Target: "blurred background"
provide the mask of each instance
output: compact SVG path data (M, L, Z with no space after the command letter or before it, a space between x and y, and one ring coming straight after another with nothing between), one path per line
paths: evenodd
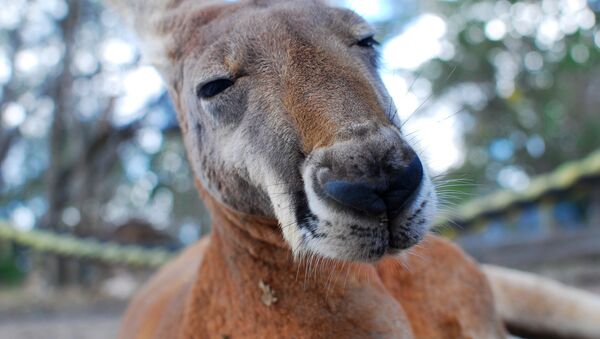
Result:
M107 338L115 335L119 316L128 298L152 271L180 249L210 231L210 220L195 190L172 107L158 73L142 62L134 35L125 29L118 17L95 0L0 0L0 261L0 332L11 338L57 337L64 338ZM437 232L454 239L479 260L534 271L589 290L600 292L600 237L600 1L570 0L519 1L493 0L474 1L340 0L337 4L355 10L378 28L382 60L381 75L396 103L405 134L424 156L438 184L444 211Z

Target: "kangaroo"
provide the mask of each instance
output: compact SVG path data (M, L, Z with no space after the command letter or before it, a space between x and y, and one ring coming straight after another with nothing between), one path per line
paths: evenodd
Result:
M141 38L144 56L162 73L175 106L189 161L195 175L196 185L211 214L213 223L211 234L189 248L162 269L135 295L123 319L120 338L505 338L505 324L540 333L591 338L600 334L597 299L586 294L564 297L524 283L531 275L514 277L497 268L482 268L451 243L428 233L436 213L437 197L426 167L405 138L394 114L394 106L377 73L378 59L373 29L355 13L316 1L283 1L115 0L110 2L129 22ZM537 300L560 302L563 308L554 313L538 308ZM535 276L533 282L557 287ZM525 295L532 305L517 300Z

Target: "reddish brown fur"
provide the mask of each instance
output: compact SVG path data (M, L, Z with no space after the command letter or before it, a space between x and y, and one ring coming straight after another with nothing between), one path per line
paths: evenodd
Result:
M211 211L214 223L212 234L186 250L154 276L132 301L123 320L120 338L366 338L496 338L504 336L487 281L478 267L455 246L431 235L402 259L386 258L377 264L343 263L318 257L295 263L288 244L282 239L282 228L276 220L238 213L214 199L222 191L213 189L211 196L198 184ZM192 165L201 164L198 129L198 102L191 88L198 85L198 76L218 62L234 79L253 66L255 82L250 81L245 84L261 85L260 92L271 101L262 105L260 114L278 114L291 121L291 126L269 122L267 128L297 136L305 154L350 136L361 141L360 130L374 129L390 124L383 109L387 106L380 81L374 76L375 68L365 66L363 54L359 58L352 46L361 38L354 30L362 21L348 11L332 12L324 6L312 6L310 2L266 0L244 1L236 4L216 5L200 0L107 0L124 14L148 45L147 56L161 72L169 86ZM539 314L523 318L524 313L543 313L547 311L517 300L535 289L496 273L492 274L506 319L526 319L535 326L553 331L559 326ZM572 308L555 313L557 319L567 319L572 330L560 333L579 333L582 327L594 336L594 305L587 305L581 312L587 316L581 324L568 314ZM269 67L244 62L244 54L259 54ZM554 298L552 303L581 304L579 298ZM240 195L240 185L228 185L227 193ZM542 300L549 294L533 292ZM235 34L227 35L240 21ZM216 172L231 167L209 168ZM228 76L218 71L211 76ZM203 168L195 167L197 176ZM519 309L512 313L513 303Z
M504 333L494 309L490 289L481 272L461 251L447 242L432 236L403 260L390 257L377 264L346 263L320 258L311 258L298 262L293 260L290 246L284 241L278 220L241 214L218 202L198 184L213 219L213 230L210 236L184 251L178 258L163 268L133 299L123 320L120 338L409 338L499 338ZM327 48L309 41L291 31L273 38L286 46L252 45L257 50L264 48L266 56L272 54L278 74L269 76L261 72L271 87L264 91L285 93L281 100L299 136L305 153L331 144L343 134L347 125L389 125L383 103L365 66L350 50L338 55L339 48ZM202 58L206 46L223 36L241 8L255 10L247 3L237 5L211 6L164 17L154 30L171 38L165 46L167 61L163 60L163 73L169 83L183 134L189 137L194 130L185 101L186 89L182 81L186 61ZM227 53L213 51L212 60L225 56L222 62L234 76L243 65L243 60L229 59ZM283 11L273 11L274 24L294 19ZM263 302L265 285L272 290L277 301L271 304ZM194 160L194 149L187 137L189 157ZM354 19L340 14L340 25ZM275 57L280 50L287 50L287 55ZM319 36L324 32L316 31L306 36ZM277 35L269 30L262 34Z
M120 338L347 338L497 338L503 336L503 330L496 315L490 290L486 280L475 264L453 245L434 236L430 237L403 261L390 257L376 265L322 261L310 265L294 263L289 247L281 237L276 220L240 214L225 207L204 194L212 213L214 222L212 234L187 250L159 272L133 300L124 318ZM277 302L269 306L261 302L262 292L258 285L261 280L273 289Z
M368 79L363 78L363 75L347 65L348 59L295 40L288 47L288 55L289 63L286 68L284 78L284 90L286 94L284 101L284 105L290 113L303 142L303 147L306 153L320 147L330 146L336 139L337 131L349 123L358 124L366 122L357 119L363 112L368 112L369 123L378 120L383 125L389 125L389 121L382 109L377 97ZM342 86L347 93L353 93L362 99L360 101L350 100L339 93ZM328 115L327 112L335 112L335 115Z

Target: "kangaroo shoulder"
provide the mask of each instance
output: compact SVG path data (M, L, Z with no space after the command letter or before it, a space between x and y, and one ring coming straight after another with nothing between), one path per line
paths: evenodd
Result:
M452 332L456 338L470 337L485 338L494 338L496 334L502 335L503 331L496 312L490 286L479 265L475 262L457 246L446 240L433 236L428 236L422 244L404 254L399 258L389 258L382 261L377 268L382 280L390 292L402 305L417 337L440 338Z
M190 292L194 282L197 278L197 270L203 259L203 255L209 242L209 238L204 238L195 244L187 248L173 260L159 270L135 295L129 305L122 320L123 325L119 337L124 338L158 338L165 333L178 333L176 328L182 319L187 297ZM167 329L165 324L169 324Z

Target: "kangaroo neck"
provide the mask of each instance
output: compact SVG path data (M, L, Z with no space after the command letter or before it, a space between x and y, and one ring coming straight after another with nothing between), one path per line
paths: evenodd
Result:
M233 254L240 256L247 256L257 261L267 264L282 268L289 264L292 264L292 254L291 249L282 237L277 220L271 218L244 214L233 210L213 200L207 203L211 214L212 222L212 239L220 244L219 250L224 257Z
M290 248L284 240L276 220L241 214L211 199L204 197L212 216L213 228L207 248L188 302L184 329L181 338L200 338L216 334L226 337L247 337L257 333L257 329L267 337L305 337L310 334L311 328L323 335L329 334L344 337L410 338L411 331L401 306L389 294L378 275L375 266L366 264L346 263L320 258L294 259ZM201 314L217 315L212 319L206 320Z

